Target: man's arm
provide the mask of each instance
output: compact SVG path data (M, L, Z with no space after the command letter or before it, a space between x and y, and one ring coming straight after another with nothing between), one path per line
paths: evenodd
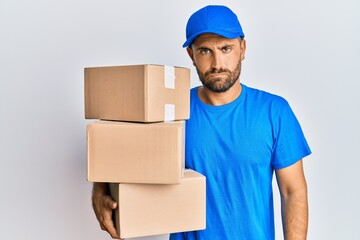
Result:
M281 196L281 205L283 228L284 236L285 240L305 240L307 235L308 223L308 207L307 190L307 186L304 174L302 160L290 166L276 171L276 175L279 188Z
M113 210L117 208L117 202L113 201L113 200L109 194L109 187L107 183L94 183L93 185L92 196L92 205L96 216L99 222L101 229L108 232L111 236L113 238L119 238L112 219Z

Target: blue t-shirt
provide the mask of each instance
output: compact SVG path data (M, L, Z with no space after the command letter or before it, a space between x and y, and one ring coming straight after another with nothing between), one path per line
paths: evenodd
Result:
M199 231L171 234L169 240L209 240L213 239L230 240L238 239L251 240L269 240L274 239L274 224L272 179L274 170L290 166L311 153L300 126L287 101L280 97L266 92L250 88L242 84L242 91L240 96L232 102L221 106L214 106L203 103L198 96L198 87L191 89L190 119L186 123L186 167L196 170L206 176L206 229Z

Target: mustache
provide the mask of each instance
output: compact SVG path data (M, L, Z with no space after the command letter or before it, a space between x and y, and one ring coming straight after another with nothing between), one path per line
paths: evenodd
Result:
M230 70L229 70L225 68L213 68L210 70L205 72L204 76L205 74L205 78L206 77L211 74L218 73L231 73Z

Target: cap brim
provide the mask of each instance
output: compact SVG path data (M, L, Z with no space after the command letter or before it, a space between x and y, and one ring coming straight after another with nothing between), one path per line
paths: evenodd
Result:
M242 33L238 33L223 31L205 30L200 32L199 32L195 34L188 38L186 42L184 43L182 47L184 48L190 46L193 41L200 35L202 34L209 33L219 35L226 38L233 39L237 38L238 37L244 37L244 34Z

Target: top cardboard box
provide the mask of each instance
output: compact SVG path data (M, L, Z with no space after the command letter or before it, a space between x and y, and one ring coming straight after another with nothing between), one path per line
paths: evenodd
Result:
M172 67L161 65L132 65L128 66L97 67L89 68L85 68L85 119L97 119L140 122L154 122L178 120L185 120L189 118L190 100L190 70L186 68L176 67Z

